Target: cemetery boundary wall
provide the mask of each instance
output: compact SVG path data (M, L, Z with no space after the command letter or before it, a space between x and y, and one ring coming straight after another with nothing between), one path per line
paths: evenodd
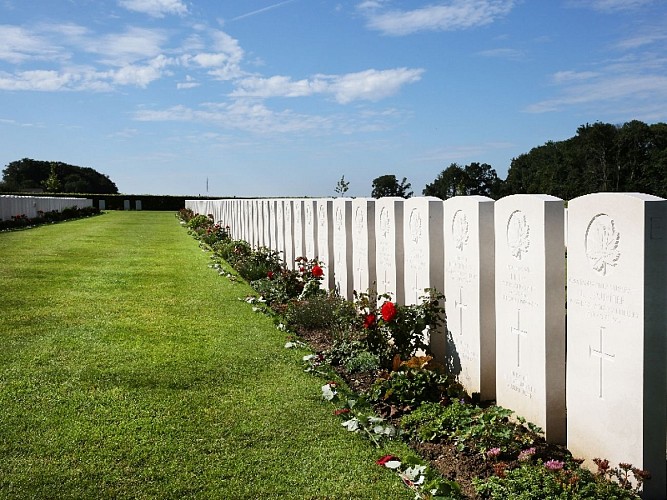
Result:
M8 220L15 216L25 215L29 218L36 218L39 211L44 212L61 211L66 208L76 207L79 208L92 207L93 203L91 199L68 197L46 197L28 196L0 195L0 220Z
M644 487L644 498L667 499L666 460L667 376L667 200L639 193L596 193L571 200L566 211L563 200L548 195L513 195L496 201L480 196L455 197L444 201L432 197L367 199L363 198L185 200L186 207L199 214L210 214L216 222L229 226L231 237L283 253L286 264L293 267L295 257L317 258L325 267L324 286L351 300L353 290L391 293L398 303L416 304L427 287L444 292L447 328L430 334L431 349L469 391L510 409L542 428L548 441L566 444L572 453L590 466L593 458L607 458L613 464L630 463L653 474Z

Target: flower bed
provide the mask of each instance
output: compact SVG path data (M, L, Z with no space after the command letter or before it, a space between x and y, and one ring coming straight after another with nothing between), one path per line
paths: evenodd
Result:
M30 218L23 214L14 215L9 219L0 221L0 231L30 228L35 226L91 216L100 214L99 209L94 207L86 207L80 208L75 206L66 208L61 211L51 211L47 212L37 211L37 217Z
M322 387L322 398L332 404L332 409L347 430L366 436L381 450L386 440L405 439L422 458L420 462L384 454L377 465L393 471L418 498L602 498L635 499L648 474L625 463L613 468L606 460L596 459L597 472L589 471L563 447L547 444L540 429L503 407L475 402L450 373L430 356L428 334L443 326L445 319L442 306L444 297L434 290L427 290L420 304L407 306L394 303L391 296L357 292L352 303L321 288L322 264L316 260L297 258L295 270L288 269L275 252L265 249L252 250L246 242L230 240L226 231L213 241L205 239L211 233L199 230L191 224L198 216L189 213L191 233L213 252L211 266L222 275L236 280L236 273L251 282L259 297L245 298L258 312L273 315L278 328L288 333L286 348L312 349L303 357L305 370L328 380ZM207 223L199 215L201 224L214 225L211 217ZM231 263L235 271L226 268Z

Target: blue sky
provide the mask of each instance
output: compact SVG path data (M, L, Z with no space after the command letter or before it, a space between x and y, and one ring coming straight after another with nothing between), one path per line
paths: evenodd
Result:
M92 167L110 177L124 194L206 194L207 178L211 196L331 196L342 174L350 184L349 196L369 196L373 179L386 173L408 178L417 194L451 163L487 162L504 178L512 158L548 141L570 138L580 125L599 121L619 124L636 118L648 123L667 121L667 3L663 0L282 0L0 0L0 167L24 157Z

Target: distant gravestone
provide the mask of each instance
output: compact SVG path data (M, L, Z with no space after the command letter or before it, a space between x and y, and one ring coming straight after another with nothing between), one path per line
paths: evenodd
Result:
M258 248L264 246L262 222L263 222L261 201L255 198L252 202L252 209L253 213L252 217L253 231L253 247Z
M443 201L434 197L420 197L408 199L404 202L403 223L404 265L404 289L405 303L409 305L420 304L423 296L427 295L426 289L433 288L439 293L444 293L444 278ZM445 331L430 332L430 348L437 360L441 362L445 362L446 340Z
M277 250L281 255L281 257L286 265L288 264L287 255L287 250L285 234L286 222L284 208L284 200L277 198L275 211L276 215L276 238Z
M106 209L106 201L101 199L98 202L98 209L102 211Z
M292 201L293 225L294 258L305 257L305 252L304 224L303 217L303 205L304 201L301 199L296 199Z
M130 209L130 200L124 200L124 209L125 211L129 211Z
M272 247L272 243L270 233L270 203L268 199L263 199L260 201L261 205L261 210L263 238L263 246L270 249Z
M375 200L375 225L376 259L377 289L378 294L390 294L395 301L400 304L405 304L404 285L403 208L404 199L396 197L386 197Z
M278 252L279 250L277 238L277 231L276 208L276 199L267 200L268 226L268 231L270 243L270 247L272 251Z
M352 233L351 229L352 219L352 200L348 198L337 198L333 200L333 210L334 214L333 225L333 234L334 270L335 276L334 281L336 290L345 300L353 300L353 283L352 242Z
M446 300L445 305L448 330L447 362L450 372L456 374L464 387L470 393L477 393L482 401L495 399L496 374L495 311L494 200L481 196L457 196L444 201L445 280Z
M643 498L667 499L665 465L667 371L666 366L667 296L667 200L653 196L634 193L597 193L574 199L569 204L568 247L567 372L568 446L575 456L590 460L597 457L608 459L613 466L622 462L650 471L652 477L645 485Z
M375 288L376 277L375 262L375 229L374 200L365 198L357 198L352 201L352 231L353 289L360 293L373 292Z
M142 201L140 200L135 200L135 210L140 211L142 210Z
M564 211L562 200L551 196L522 194L505 197L495 203L496 301L496 384L497 404L512 410L543 429L548 442L564 444L566 429L565 404L565 284Z
M318 242L317 233L318 227L316 218L317 208L317 204L316 200L310 199L303 200L304 241L305 255L309 260L314 259L318 256Z
M293 210L293 204L292 200L286 200L283 201L284 234L285 250L285 262L288 268L293 270L295 266L294 231Z
M324 276L321 283L321 287L327 290L333 290L335 287L334 279L333 240L333 200L324 198L316 200L317 232L317 257L323 265Z

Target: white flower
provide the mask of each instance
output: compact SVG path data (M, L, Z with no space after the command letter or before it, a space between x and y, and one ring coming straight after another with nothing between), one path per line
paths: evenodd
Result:
M347 428L347 430L351 432L355 432L359 430L359 420L355 417L352 418L340 424Z
M315 354L309 354L311 355L306 355L301 359L305 362L307 362L312 360L317 357L316 356Z
M402 465L400 461L394 460L392 460L387 462L383 465L387 468L394 470L398 469L398 468Z
M321 388L322 390L322 395L324 399L328 401L332 401L336 396L337 392L334 390L330 384L326 384Z

